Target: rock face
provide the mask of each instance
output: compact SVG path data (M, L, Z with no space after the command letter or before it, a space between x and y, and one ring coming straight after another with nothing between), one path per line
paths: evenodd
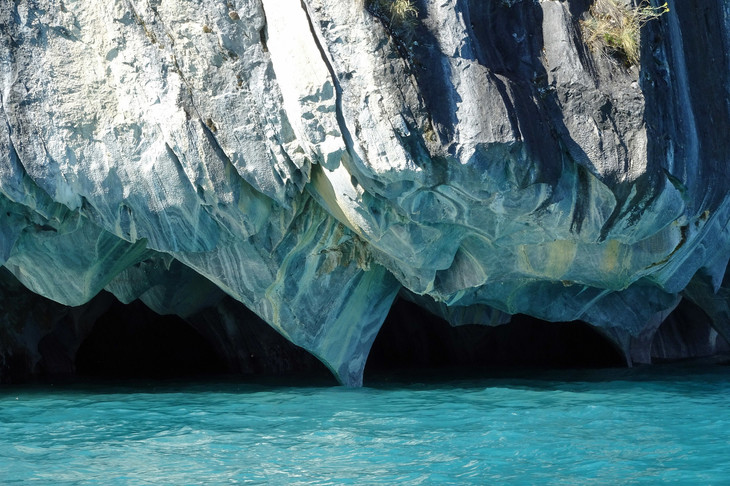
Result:
M719 336L730 337L724 276L730 255L730 170L730 4L723 0L672 0L669 12L642 27L640 66L628 67L585 44L579 27L591 4L586 0L419 0L413 30L406 33L374 6L334 0L113 0L16 0L0 5L0 263L29 290L68 306L84 306L105 288L123 302L140 299L156 312L187 318L218 303L224 293L245 305L284 337L319 358L343 384L359 385L369 350L397 294L453 323L503 324L517 312L552 321L582 320L597 327L620 347L628 361L647 361L657 328L683 298L704 311ZM23 325L17 312L3 307L2 326ZM29 350L44 334L19 341ZM7 363L14 351L0 345Z

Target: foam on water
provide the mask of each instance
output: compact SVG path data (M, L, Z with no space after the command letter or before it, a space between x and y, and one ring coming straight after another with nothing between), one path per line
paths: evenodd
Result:
M729 484L730 414L726 401L730 395L730 366L665 367L648 370L613 370L593 372L527 372L501 378L482 378L456 382L433 381L409 385L379 382L365 388L264 386L225 382L201 384L176 382L122 386L89 385L0 388L0 483L9 484L32 481L36 484L239 484L483 484L487 483L624 484L668 482L694 484Z

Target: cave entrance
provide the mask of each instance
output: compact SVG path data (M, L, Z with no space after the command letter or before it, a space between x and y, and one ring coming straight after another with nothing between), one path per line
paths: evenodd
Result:
M651 356L652 362L668 362L685 359L702 358L717 355L727 356L730 352L730 345L713 327L712 320L704 310L688 299L683 299L670 315L661 324L654 335L651 346Z
M90 333L77 350L75 361L76 373L81 376L112 379L127 378L176 378L225 373L228 368L205 338L186 322L177 316L159 315L138 301L125 305L115 300L109 309L97 319Z
M458 374L487 369L497 370L520 367L533 368L585 368L626 367L626 360L616 345L587 323L579 321L557 323L544 321L524 315L515 315L509 324L493 327L478 325L451 326L444 320L404 299L398 299L394 304L374 343L367 362L366 375L370 372L377 374L393 371L416 371L440 369Z

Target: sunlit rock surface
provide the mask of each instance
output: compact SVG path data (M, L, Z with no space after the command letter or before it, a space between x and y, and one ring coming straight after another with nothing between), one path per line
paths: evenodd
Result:
M629 362L650 360L655 331L684 298L704 311L714 332L729 338L727 290L722 284L730 253L728 181L730 117L730 5L722 0L669 1L670 12L643 26L640 65L630 67L585 45L579 26L591 3L586 0L419 0L413 33L390 26L390 19L357 1L313 0L118 0L114 1L16 0L0 5L0 263L31 291L68 306L84 306L105 288L124 303L139 299L156 312L187 318L217 305L224 293L241 302L287 339L318 357L343 384L359 385L369 350L397 294L452 323L498 325L517 312L552 321L582 320L596 326L619 346ZM18 314L5 310L2 326L24 326ZM12 354L11 339L0 343L5 362ZM668 346L661 349L706 349L693 344Z

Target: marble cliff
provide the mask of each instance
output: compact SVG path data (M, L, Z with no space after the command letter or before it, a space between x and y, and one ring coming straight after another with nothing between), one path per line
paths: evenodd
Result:
M417 0L415 19L402 26L387 11L387 2L324 0L9 0L0 4L0 265L0 370L51 361L48 335L67 356L73 356L94 319L115 297L126 304L137 299L159 314L176 314L202 328L217 326L219 348L235 330L235 317L220 307L226 298L240 302L288 340L322 361L343 384L360 385L368 352L395 298L406 299L456 325L471 323L500 326L518 312L549 321L586 321L614 342L629 363L649 361L655 332L681 302L691 302L712 329L703 339L730 338L729 287L724 279L730 254L730 79L730 4L723 0L669 0L670 11L642 26L638 66L586 44L581 22L590 16L591 0ZM203 309L219 306L218 319L192 319Z

